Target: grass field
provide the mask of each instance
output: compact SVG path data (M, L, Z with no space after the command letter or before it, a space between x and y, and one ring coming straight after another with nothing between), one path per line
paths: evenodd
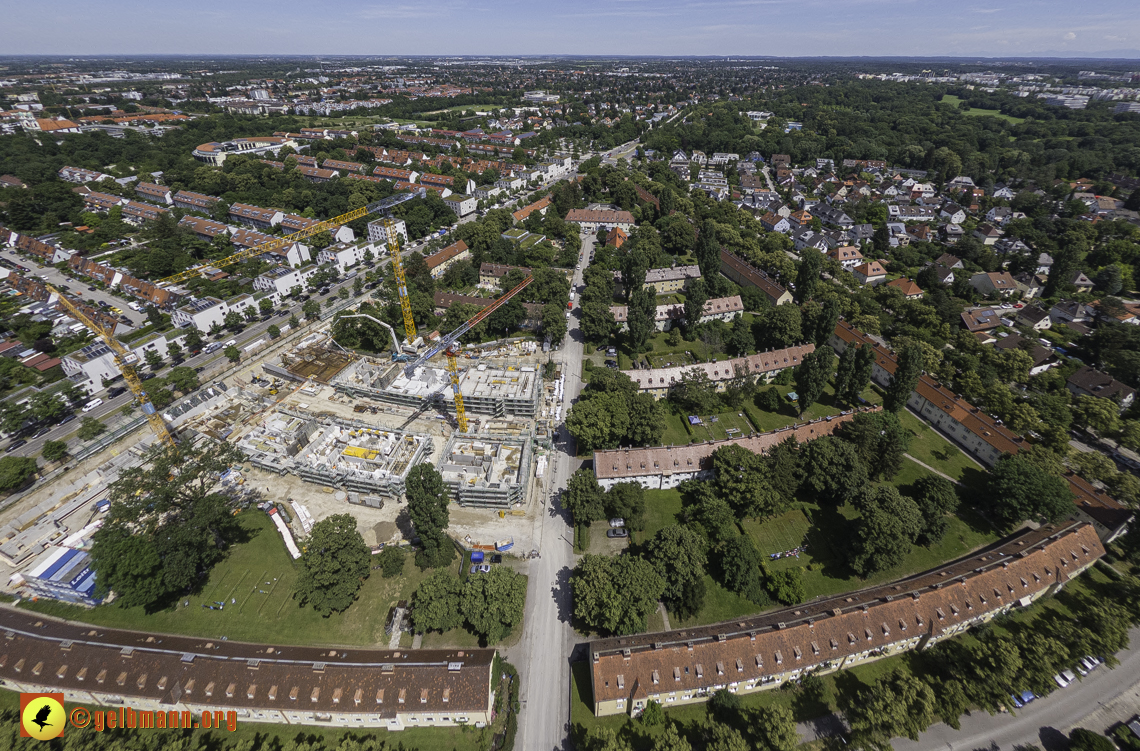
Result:
M645 527L642 532L634 533L635 540L641 542L651 537L659 530L677 522L677 518L682 509L682 499L678 490L646 490L645 494L646 508Z
M970 110L960 111L963 115L972 116L992 116L1016 124L1024 122L1024 118L1019 118L1003 114L999 110L975 108L971 108ZM949 104L956 108L962 100L956 96L947 94L943 96L941 102Z
M281 539L266 514L249 510L238 517L248 540L232 547L227 557L212 572L200 591L180 599L174 607L149 614L141 608L122 608L113 604L87 609L48 601L24 602L20 606L56 616L103 626L248 641L271 640L283 644L343 646L388 646L384 628L389 610L398 600L409 599L419 584L431 571L421 571L408 555L402 577L385 579L375 570L363 584L357 602L341 613L324 618L311 607L301 607L293 595L300 566L290 558ZM474 646L475 637L464 629L432 636L433 645ZM211 610L202 606L223 602L223 610Z
M907 410L899 412L900 423L911 433L911 442L908 451L910 455L949 476L970 486L975 487L984 479L985 474L981 467L922 420Z
M795 508L767 521L746 520L740 525L753 539L762 556L767 561L772 554L786 552L802 545L811 527L811 523L802 508Z
M688 422L687 417L671 412L666 415L666 431L661 440L663 445L679 445L746 436L755 431L754 427L743 412L728 411L709 415L699 415L702 424L691 425L686 429Z

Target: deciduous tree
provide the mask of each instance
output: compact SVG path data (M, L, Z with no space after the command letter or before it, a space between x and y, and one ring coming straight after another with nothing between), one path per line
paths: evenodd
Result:
M892 376L884 398L884 408L888 411L897 413L904 409L907 401L917 385L922 372L925 359L924 353L919 346L913 344L904 347L898 356L896 370Z
M431 464L423 463L413 466L407 477L405 494L408 502L409 515L422 546L422 558L417 561L424 568L435 568L447 565L454 559L455 549L450 540L444 532L449 522L448 506L450 497L441 475Z
M461 590L460 610L471 628L488 644L496 643L507 637L522 620L526 595L526 578L504 566L496 566L488 573L468 577Z
M620 635L635 633L645 630L647 615L657 608L657 601L665 590L666 582L649 562L635 556L610 557L586 554L580 561L570 579L573 595L575 616L586 628L600 633Z
M698 534L679 525L672 525L659 530L646 544L646 557L667 584L662 596L671 611L684 616L692 616L703 603L703 597L694 597L694 589L703 592L705 569L707 558L703 539Z
M301 571L298 578L296 595L301 604L311 604L317 612L326 617L335 612L344 612L355 600L364 580L370 574L371 552L358 531L356 519L350 514L336 514L319 521L314 525L301 558Z
M910 551L911 546L923 529L923 518L916 504L908 497L902 496L893 485L867 485L855 496L854 503L860 514L859 518L854 522L849 546L848 563L856 573L863 577L899 565Z

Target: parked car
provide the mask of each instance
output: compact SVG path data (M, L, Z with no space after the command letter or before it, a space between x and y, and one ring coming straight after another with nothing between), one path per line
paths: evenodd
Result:
M479 573L489 573L492 567L488 564L481 564L479 565L472 565L469 573L473 575Z
M116 387L109 389L108 394L107 393L108 398L115 398L127 391L127 387Z
M1101 663L1099 659L1091 656L1082 657L1081 663L1087 670L1091 671L1097 668Z
M8 453L17 449L27 444L27 440L23 439L20 439L15 441L11 442L5 450L5 453Z
M609 523L611 528L617 528L624 527L624 518L610 518Z
M1015 694L1011 694L1010 696L1014 707L1019 709L1023 707L1024 704L1019 697Z
M49 427L44 427L35 432L31 437L32 440L41 437L45 435L52 430L52 426L47 426Z
M82 412L86 413L94 409L102 404L103 400L101 398L97 398L90 401L82 407Z
M58 424L61 425L65 424L76 419L76 415L73 413L64 417Z
M1062 688L1066 688L1075 680L1075 676L1071 670L1065 670L1057 674L1052 678L1058 686Z
M618 528L614 529L607 530L607 538L624 538L628 537L628 531L623 528Z

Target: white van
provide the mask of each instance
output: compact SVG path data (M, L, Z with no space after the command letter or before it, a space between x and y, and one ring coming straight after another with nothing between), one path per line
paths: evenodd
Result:
M87 403L82 409L82 412L86 413L94 409L102 404L103 400L100 398L95 398Z
M138 303L132 301L128 303L128 307L133 310L137 312L141 312L141 308Z

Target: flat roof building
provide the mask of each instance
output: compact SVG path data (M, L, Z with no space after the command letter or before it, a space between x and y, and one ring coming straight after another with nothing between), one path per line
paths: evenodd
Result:
M524 501L529 480L532 449L529 436L517 438L493 438L454 433L445 446L437 467L454 500L462 506L507 508Z

